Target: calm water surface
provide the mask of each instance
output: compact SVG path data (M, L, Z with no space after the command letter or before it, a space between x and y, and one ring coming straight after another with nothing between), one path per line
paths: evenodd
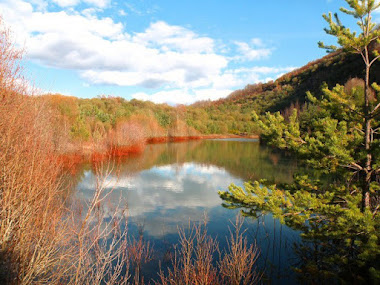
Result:
M115 164L113 172L106 180L109 188L115 187L111 194L111 203L116 205L122 198L128 202L130 232L135 233L143 231L145 239L154 244L155 258L145 270L146 279L155 278L154 272L159 270L158 264L165 265L164 255L178 242L178 227L186 226L191 222L202 222L206 214L208 221L208 233L217 238L221 248L226 247L226 238L229 234L230 221L234 221L240 210L230 210L222 207L222 201L217 194L217 190L226 190L231 183L242 186L244 181L266 179L275 183L290 182L297 166L296 161L267 147L260 146L257 140L239 139L225 139L221 140L206 140L175 143L148 145L143 154L126 158ZM274 284L294 284L295 276L290 267L297 265L297 258L293 251L293 244L300 241L299 233L282 225L269 214L259 219L245 218L244 225L248 239L252 242L256 241L261 251L259 266ZM92 198L96 181L95 174L90 166L83 165L83 169L79 172L76 196L84 202Z

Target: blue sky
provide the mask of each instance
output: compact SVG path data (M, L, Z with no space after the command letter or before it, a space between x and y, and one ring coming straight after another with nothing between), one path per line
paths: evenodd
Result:
M334 40L322 31L326 25L321 15L330 11L335 12L346 3L342 0L233 0L175 0L135 0L125 1L103 0L0 0L0 11L6 23L13 31L15 41L26 50L25 65L27 75L42 92L58 93L86 98L102 95L120 96L129 99L135 98L159 103L188 104L198 100L216 99L227 96L231 92L248 84L268 81L326 54L316 46L319 39L330 43ZM354 21L344 16L342 21L352 26ZM379 12L375 17L379 19Z

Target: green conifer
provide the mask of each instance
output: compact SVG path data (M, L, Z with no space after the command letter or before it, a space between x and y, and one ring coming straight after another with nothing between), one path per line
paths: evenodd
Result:
M380 31L372 21L372 13L380 7L374 0L345 0L351 9L340 8L342 12L356 18L360 33L352 31L341 23L337 14L322 15L330 27L324 30L335 37L339 46L318 44L329 51L337 51L357 53L362 57L365 69L364 88L356 87L349 91L339 84L331 90L325 85L322 89L323 94L319 100L308 92L309 105L304 114L299 114L296 109L287 121L278 113L267 113L261 118L254 112L252 118L260 125L262 133L261 138L269 144L282 149L290 150L315 170L320 170L323 179L317 179L312 174L295 176L295 182L290 185L268 185L264 180L245 184L244 188L231 185L228 191L219 192L226 207L242 207L244 214L253 216L270 212L283 223L301 231L304 239L314 243L313 252L319 258L307 259L301 269L305 273L317 272L319 279L337 278L341 281L355 280L355 283L380 282L380 150L380 87L375 83L370 81L370 69L380 56L376 47L380 42ZM303 247L310 251L311 247Z

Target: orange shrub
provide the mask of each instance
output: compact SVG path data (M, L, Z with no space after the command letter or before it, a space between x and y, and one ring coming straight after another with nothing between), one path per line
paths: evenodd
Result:
M151 116L142 114L134 114L136 115L132 115L129 119L130 122L135 122L139 124L140 124L143 129L145 138L159 137L164 136L167 134L165 130L161 127L157 121L157 120L152 114Z
M171 137L185 137L198 136L199 134L199 132L194 129L194 128L187 125L184 121L180 120L176 120L170 127L168 131L168 136Z

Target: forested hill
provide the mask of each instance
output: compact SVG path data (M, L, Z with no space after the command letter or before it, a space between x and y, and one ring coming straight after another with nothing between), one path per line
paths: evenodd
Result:
M321 86L326 83L331 88L338 83L349 88L364 82L360 78L364 78L364 66L359 55L336 52L309 63L305 66L284 75L275 81L262 84L247 85L244 89L235 91L226 98L215 101L198 102L192 105L172 107L165 104L157 104L135 100L128 101L122 98L104 96L91 99L82 99L58 95L42 96L54 110L55 117L54 121L55 129L59 131L60 142L64 141L63 137L68 141L93 142L107 138L116 131L125 129L126 133L140 134L141 137L190 136L201 134L258 134L260 130L252 119L252 111L259 113L279 111L286 115L293 108L302 108L308 90L318 97L321 93ZM371 69L372 81L380 82L380 64L376 63Z
M216 101L197 102L192 106L208 109L213 109L217 106L225 106L227 107L232 105L239 106L244 113L250 110L254 110L259 113L267 111L275 112L276 111L284 112L293 105L302 105L305 101L307 91L309 91L318 97L321 93L321 86L325 83L331 88L337 84L344 85L351 79L356 78L364 78L365 68L361 56L356 54L349 54L339 51L327 55L320 59L310 62L306 65L282 76L276 80L264 84L260 83L251 85L247 85L244 89L234 91L227 98ZM376 62L371 69L371 81L380 82L380 63ZM380 50L379 46L375 47Z

